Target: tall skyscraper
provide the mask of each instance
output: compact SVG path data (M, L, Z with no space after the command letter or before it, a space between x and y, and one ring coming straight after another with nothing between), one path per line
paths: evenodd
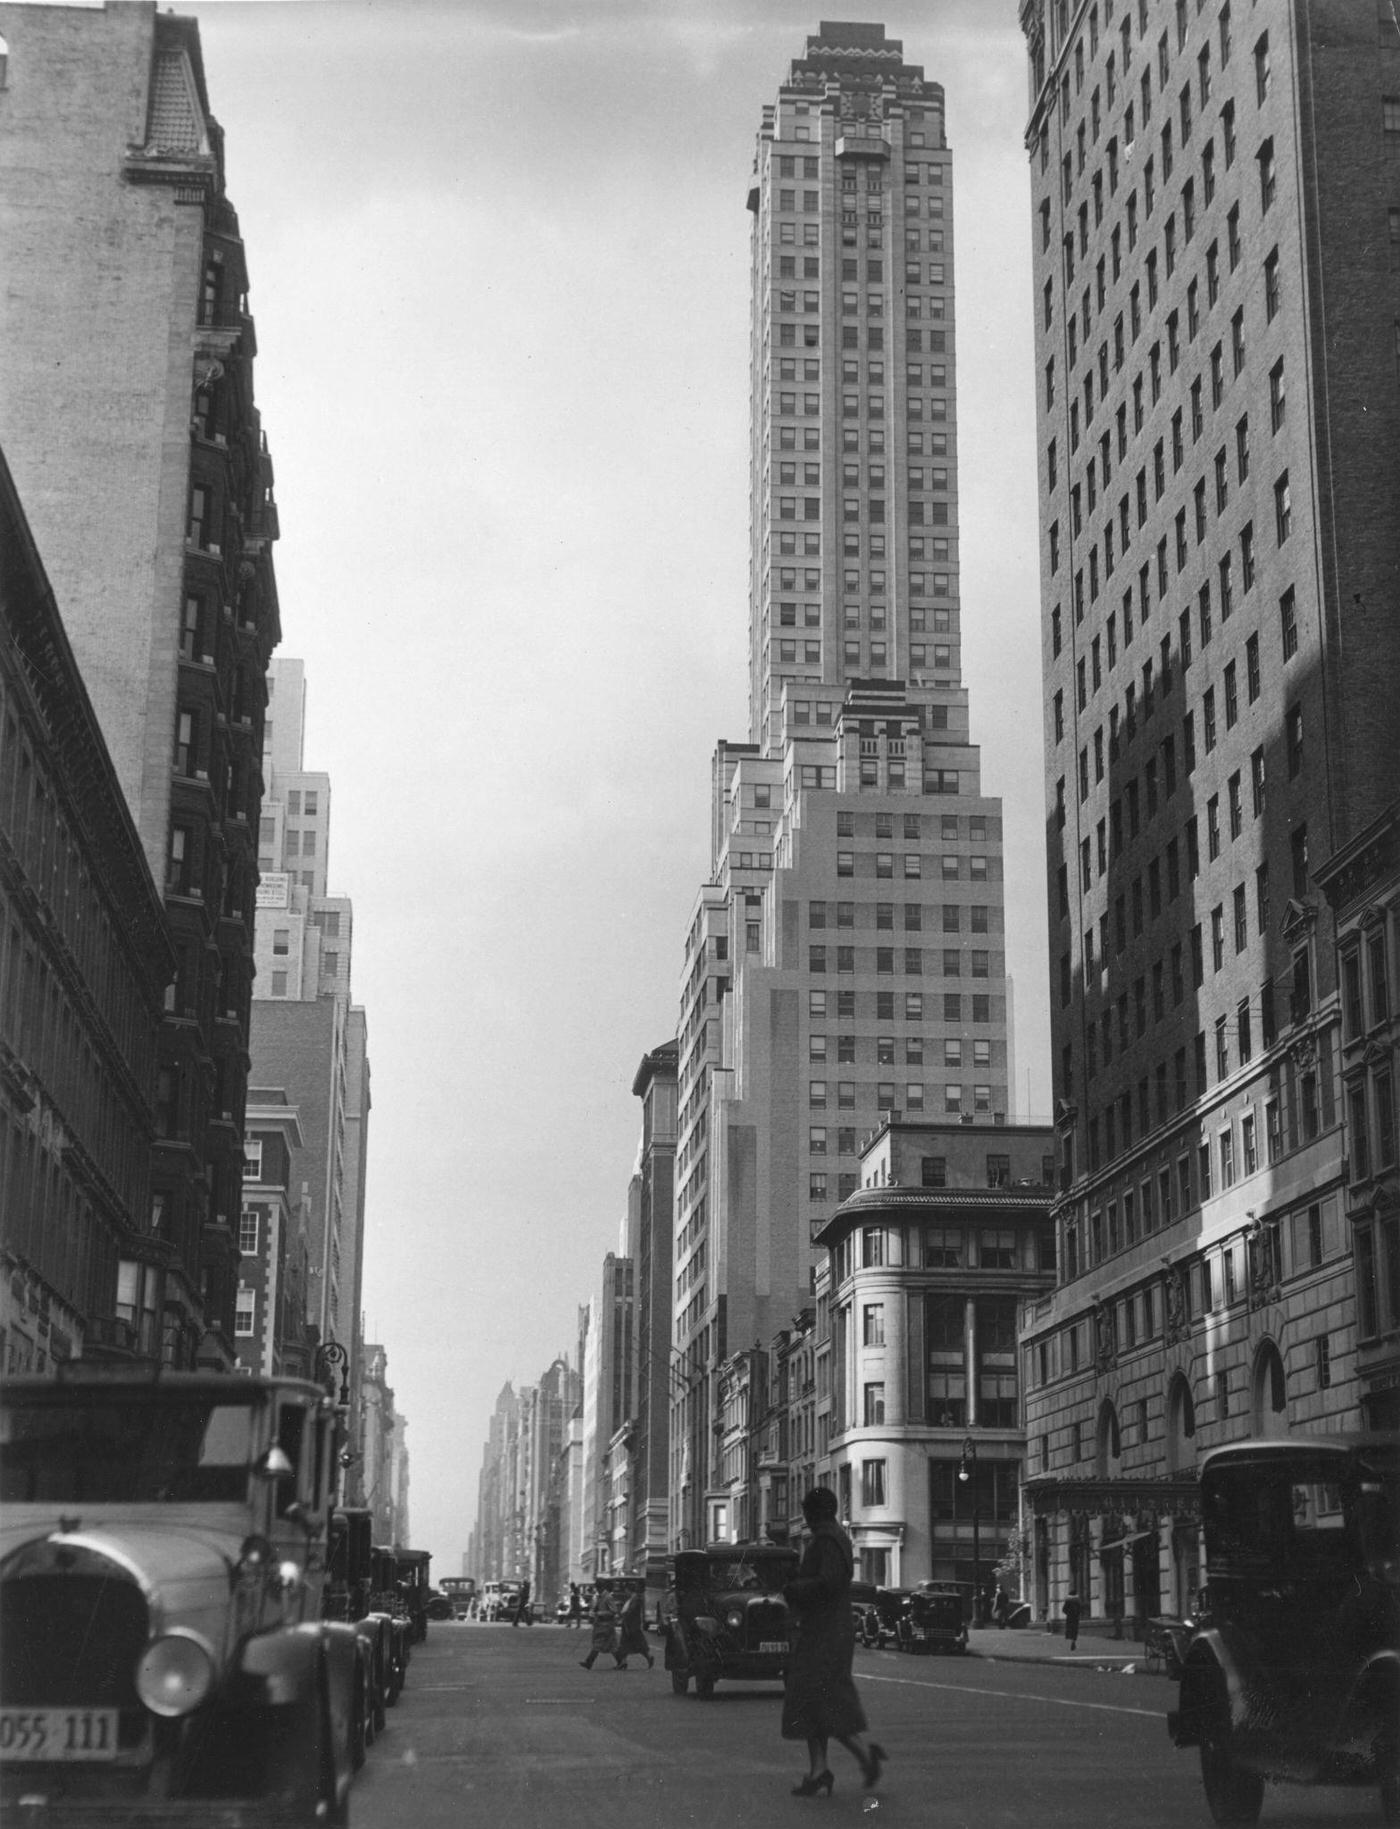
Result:
M75 656L155 881L161 886L177 956L156 1061L156 1129L150 1219L129 1259L139 1285L139 1332L166 1364L231 1364L247 1065L264 676L280 627L270 547L278 532L270 460L253 395L254 335L244 245L224 184L223 136L210 111L196 21L143 4L92 7L0 5L0 33L8 47L0 112L0 232L6 278L0 293L0 435Z
M928 1112L990 1127L1009 1113L1000 802L984 796L961 675L951 157L944 134L943 93L877 24L822 24L762 117L752 182L750 741L718 746L713 769L712 864L687 936L679 1031L679 1139L676 1162L670 1531L675 1544L748 1529L747 1496L720 1481L713 1457L714 1370L729 1354L784 1329L811 1299L812 1233L856 1185L859 1141L884 1111Z
M1061 1153L1059 1288L1027 1339L1038 1604L1053 1606L1074 1586L1095 1614L1185 1612L1199 1576L1194 1477L1197 1452L1233 1436L1357 1423L1353 1240L1374 1239L1382 1287L1372 1326L1400 1326L1400 1240L1375 1217L1393 1208L1397 1183L1393 1047L1369 1049L1367 1011L1388 1010L1397 961L1393 909L1376 908L1377 951L1358 949L1356 1011L1340 1008L1332 915L1317 872L1395 803L1400 653L1400 188L1400 36L1392 10L1363 0L1272 6L1157 0L1026 3L1035 274L1053 1041ZM1384 1147L1368 1159L1342 1144L1343 1099Z

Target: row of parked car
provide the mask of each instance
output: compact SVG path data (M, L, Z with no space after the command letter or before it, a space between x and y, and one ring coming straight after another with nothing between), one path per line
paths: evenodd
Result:
M858 1639L868 1648L892 1646L901 1652L932 1654L965 1654L968 1647L967 1607L971 1604L959 1585L928 1582L911 1589L893 1589L854 1582L851 1597Z
M157 1819L171 1828L261 1829L266 1823L345 1824L352 1781L405 1684L412 1645L426 1635L428 1555L373 1545L369 1514L335 1508L342 1417L319 1385L292 1379L91 1370L77 1365L56 1378L11 1378L0 1393L0 1804L6 1824L74 1825Z

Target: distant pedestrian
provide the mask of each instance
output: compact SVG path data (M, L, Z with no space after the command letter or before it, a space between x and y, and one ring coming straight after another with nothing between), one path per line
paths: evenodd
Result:
M596 1593L591 1619L591 1641L590 1650L586 1658L580 1661L583 1668L591 1670L595 1661L600 1654L614 1652L617 1644L616 1615L611 1598L607 1591L600 1588Z
M645 1637L643 1617L644 1608L642 1591L638 1587L630 1593L620 1614L618 1638L614 1653L618 1669L627 1669L627 1657L634 1654L644 1656L650 1670L654 1665L654 1659Z
M570 1583L567 1623L571 1628L580 1628L582 1616L582 1600L578 1583Z
M999 1629L1006 1628L1011 1609L1011 1603L1004 1586L998 1584L993 1610L994 1619Z
M784 1587L784 1597L795 1614L795 1642L786 1675L781 1730L783 1737L807 1741L810 1771L792 1791L795 1796L829 1795L835 1780L826 1762L829 1738L836 1738L860 1764L866 1789L876 1788L885 1754L879 1745L860 1741L868 1723L851 1675L856 1633L850 1595L853 1572L853 1546L838 1522L836 1494L829 1488L813 1488L803 1498L802 1509L810 1534L796 1578Z
M1065 1635L1067 1647L1072 1650L1076 1647L1082 1608L1082 1603L1076 1592L1070 1592L1063 1604L1063 1611L1065 1618Z
M531 1586L527 1579L522 1584L518 1594L512 1621L513 1627L519 1627L523 1620L526 1624L532 1624L532 1617L530 1607Z

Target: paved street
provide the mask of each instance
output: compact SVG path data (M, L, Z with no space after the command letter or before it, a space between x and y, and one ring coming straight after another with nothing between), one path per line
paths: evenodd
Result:
M556 1628L441 1624L414 1654L409 1686L355 1787L352 1804L353 1829L434 1829L480 1823L512 1829L668 1828L762 1829L779 1822L934 1824L955 1828L1170 1829L1207 1822L1194 1755L1172 1749L1162 1719L1173 1691L1165 1678L1041 1661L915 1659L887 1651L858 1653L857 1670L875 1736L891 1756L886 1781L875 1798L864 1794L851 1761L833 1748L834 1797L798 1801L787 1793L804 1768L803 1749L779 1739L777 1686L719 1687L713 1703L674 1697L662 1667L579 1669L587 1635ZM1263 1820L1300 1829L1380 1820L1374 1793L1269 1791ZM1009 1656L1037 1646L1034 1635L1000 1634Z

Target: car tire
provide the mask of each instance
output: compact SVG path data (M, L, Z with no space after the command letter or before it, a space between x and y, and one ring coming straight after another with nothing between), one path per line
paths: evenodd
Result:
M712 1700L715 1692L715 1678L711 1676L696 1676L695 1681L695 1692L697 1699L706 1701Z
M690 1679L688 1673L673 1669L670 1673L672 1690L675 1695L683 1696L687 1693Z
M1242 1768L1235 1762L1231 1745L1232 1733L1228 1715L1222 1705L1217 1705L1208 1712L1203 1724L1200 1745L1200 1761L1203 1785L1213 1822L1219 1825L1253 1824L1259 1820L1266 1782L1259 1774Z

